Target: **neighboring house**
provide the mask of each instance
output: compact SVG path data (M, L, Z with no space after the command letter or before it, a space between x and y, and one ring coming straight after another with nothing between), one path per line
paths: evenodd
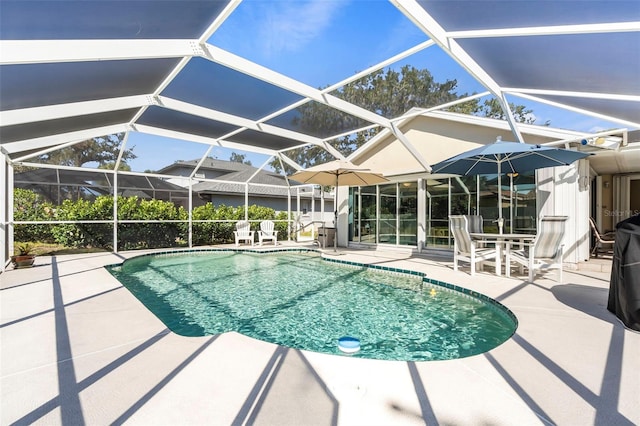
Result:
M198 196L193 199L194 206L210 202L217 206L221 205L234 206L243 206L248 196L248 206L253 204L272 208L278 212L287 211L290 207L293 212L298 212L307 220L328 220L333 217L333 194L326 192L322 195L319 189L290 180L277 173L263 170L243 163L207 158L197 170L195 174L193 173L200 160L178 161L157 171L160 175L175 175L177 178L169 178L168 182L187 188L190 182L189 176L193 174L192 185L192 191ZM316 212L316 217L311 217L311 212ZM319 215L323 210L323 204L325 215Z

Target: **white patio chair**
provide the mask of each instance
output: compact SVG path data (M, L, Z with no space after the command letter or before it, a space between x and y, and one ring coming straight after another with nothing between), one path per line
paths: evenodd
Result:
M482 248L478 247L478 241L471 239L469 232L469 221L467 217L463 215L454 215L450 217L450 226L451 232L454 238L454 271L458 271L458 262L463 261L470 263L471 271L471 276L475 275L476 267L478 263L481 271L484 263L489 260L497 258L497 250L494 248Z
M522 249L514 250L509 246L506 254L506 274L508 278L510 274L511 261L520 265L520 273L524 273L524 268L528 268L528 281L533 282L537 271L541 271L553 269L558 269L558 282L562 283L563 279L562 273L563 269L563 246L562 242L565 231L565 223L568 218L567 216L546 216L541 218L536 237L531 243L516 243L520 246L524 246Z
M482 233L484 232L483 221L483 216L479 215L465 215L468 221L469 227L469 232L472 233Z
M270 220L265 220L260 223L260 230L258 231L259 245L261 246L263 245L263 241L268 240L272 240L275 246L277 243L277 237L278 231L274 229L274 222Z
M254 241L254 231L250 231L250 223L244 220L236 222L236 231L233 231L235 239L235 245L238 246L240 241L248 241L253 247Z
M484 227L483 216L479 215L463 215L467 218L469 226L469 233L484 233ZM486 242L480 239L476 239L477 243L477 248L483 248L488 246Z

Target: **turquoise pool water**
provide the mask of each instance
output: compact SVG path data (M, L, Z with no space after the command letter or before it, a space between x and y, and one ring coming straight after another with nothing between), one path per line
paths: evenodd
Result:
M235 331L254 338L298 349L343 355L337 345L339 337L350 336L360 340L361 350L349 356L377 359L415 361L455 359L483 353L501 344L515 332L516 322L512 314L496 302L425 282L422 276L403 273L393 273L323 260L317 253L292 251L264 254L229 250L225 251L193 251L182 254L143 256L127 260L121 265L109 266L111 273L176 334L188 336L200 336Z

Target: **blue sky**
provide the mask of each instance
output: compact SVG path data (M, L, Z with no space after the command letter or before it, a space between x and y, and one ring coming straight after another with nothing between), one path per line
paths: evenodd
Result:
M242 3L208 41L214 45L314 87L323 87L340 81L387 58L429 39L387 1L375 0L252 1L248 0ZM131 133L128 144L139 157L130 163L134 171L156 170L167 165L167 158L185 160L200 158L208 147L202 144L190 143L141 134ZM443 82L449 79L457 79L459 93L472 93L486 90L437 47L431 47L392 66L396 69L405 64L428 69L437 81ZM550 120L552 126L587 131L595 131L616 126L597 119L559 110L555 108L521 99L513 98L512 102L526 105L533 110L540 125ZM236 151L247 156L254 166L259 166L266 160L266 156ZM210 155L227 160L233 151L215 147Z

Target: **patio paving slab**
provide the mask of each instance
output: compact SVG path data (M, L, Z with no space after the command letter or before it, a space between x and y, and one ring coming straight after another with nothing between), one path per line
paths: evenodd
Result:
M347 250L340 259L424 271L431 277L480 292L500 301L515 313L520 324L513 338L486 354L450 361L412 362L369 360L289 349L234 333L192 338L173 334L102 267L141 253L135 252L39 257L35 268L0 273L1 424L156 424L371 425L466 424L524 425L547 424L570 425L640 425L640 334L624 328L606 308L609 281L608 272L583 270L565 271L565 284L556 283L554 273L531 284L516 278L495 277L489 269L471 277L466 270L453 272L449 258L370 250Z

